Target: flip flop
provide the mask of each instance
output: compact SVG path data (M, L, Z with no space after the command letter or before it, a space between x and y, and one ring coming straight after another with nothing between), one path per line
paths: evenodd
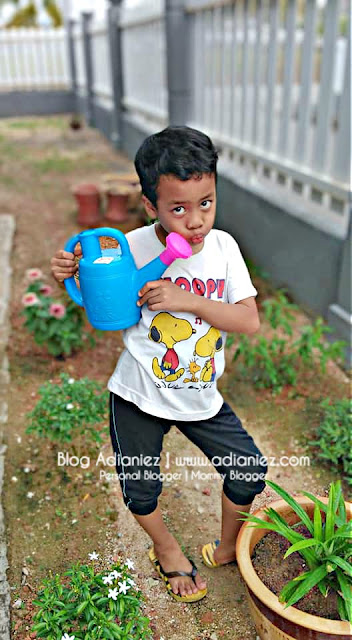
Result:
M228 563L219 564L215 561L214 556L214 552L220 543L219 538L214 541L206 544L202 548L202 559L205 565L211 568L216 568L224 566L228 564L236 564L236 561L234 560Z
M220 541L221 540L217 539L215 541L205 544L202 548L202 558L205 565L211 568L216 568L222 566L222 565L217 563L214 559L214 552L218 545L219 545Z
M154 548L149 549L149 558L159 575L165 583L168 591L171 596L176 600L180 602L195 602L202 599L207 593L207 588L200 590L196 593L194 593L182 596L173 592L172 587L170 583L168 578L171 578L179 576L184 576L191 577L195 583L195 577L198 571L196 566L190 558L188 559L192 565L192 571L190 572L179 571L165 572L155 554Z

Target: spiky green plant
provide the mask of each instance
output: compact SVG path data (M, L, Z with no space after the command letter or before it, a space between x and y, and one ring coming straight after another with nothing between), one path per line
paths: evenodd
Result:
M326 504L310 493L303 491L302 493L313 501L315 506L312 520L302 506L280 486L270 481L265 481L291 508L300 518L299 522L290 526L274 508L268 507L263 512L268 516L269 522L254 515L241 512L243 516L242 520L252 522L254 528L263 528L276 532L288 540L292 544L285 553L284 558L297 551L304 559L309 569L288 582L281 591L279 595L279 601L285 604L285 608L293 605L317 585L323 596L327 597L330 591L336 592L338 610L341 620L347 620L352 624L352 521L347 519L346 509L341 487L340 480L330 484L328 503ZM299 533L296 528L303 523L311 536L308 538Z

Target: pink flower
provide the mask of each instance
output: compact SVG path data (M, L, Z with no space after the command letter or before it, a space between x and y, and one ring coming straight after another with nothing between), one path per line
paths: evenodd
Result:
M26 278L31 281L39 280L43 278L43 274L41 270L38 268L34 268L26 270Z
M64 305L60 303L52 303L49 308L49 314L52 316L56 318L62 318L64 317L66 313L66 309Z
M45 296L49 296L51 295L53 290L51 286L46 284L43 284L40 288L39 290L42 295Z
M40 303L39 299L35 293L27 293L23 295L22 300L22 304L27 307L36 305L40 304Z

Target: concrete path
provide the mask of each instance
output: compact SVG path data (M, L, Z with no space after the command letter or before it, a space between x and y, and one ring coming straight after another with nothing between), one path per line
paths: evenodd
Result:
M6 398L9 381L9 374L8 361L6 353L9 331L8 305L10 297L10 286L11 272L10 261L15 224L14 216L5 214L0 214L0 236L1 240L0 261L0 640L10 640L10 592L6 574L8 566L6 548L6 536L3 510L2 505L2 492L6 446L4 442L4 431L7 420L7 405Z

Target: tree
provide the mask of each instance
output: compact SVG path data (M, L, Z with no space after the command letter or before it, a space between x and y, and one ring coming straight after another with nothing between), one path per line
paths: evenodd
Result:
M5 25L6 28L21 27L39 27L38 20L40 9L42 7L50 18L53 27L60 27L63 23L62 13L55 0L42 0L41 5L38 1L31 0L23 7L19 7L20 3L19 0L0 0L0 7L9 2L14 5L15 13Z

